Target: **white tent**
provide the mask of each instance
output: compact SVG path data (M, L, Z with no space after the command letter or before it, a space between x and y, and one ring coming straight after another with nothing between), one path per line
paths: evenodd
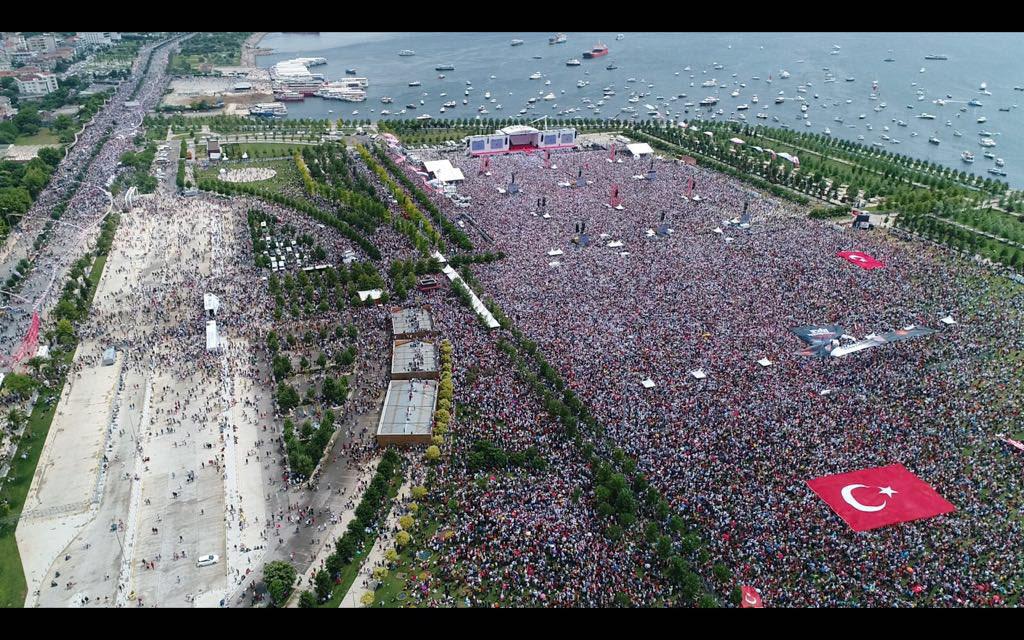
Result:
M206 322L206 347L207 351L215 351L218 347L218 339L216 321L211 320Z
M618 248L624 246L623 242L619 240L618 240L607 243L607 246L613 248Z
M552 249L547 252L547 255L552 256L562 255L563 251L560 249Z
M426 161L423 163L428 173L433 175L436 179L443 183L458 182L464 181L464 176L461 170L453 166L449 160L439 160L437 161Z
M949 315L947 315L947 316L940 319L940 321L947 325L951 325L956 324L956 321Z
M641 382L641 384L646 388L653 388L655 385L654 381L649 378L648 378Z
M699 379L705 379L707 376L705 372L701 369L696 369L689 372L694 378Z
M730 139L730 142L734 144L741 145L746 143L741 139L737 138L733 137L735 138Z
M649 144L645 143L634 143L627 145L627 150L634 156L653 155L653 150Z
M762 359L758 360L758 364L764 367L772 366L773 362L764 356Z
M373 290L357 291L361 302L371 299L375 301L381 298L383 292L379 289L371 289Z

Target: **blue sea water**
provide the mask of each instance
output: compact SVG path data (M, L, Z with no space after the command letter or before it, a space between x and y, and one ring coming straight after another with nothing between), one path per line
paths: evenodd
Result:
M351 103L310 97L301 103L287 103L290 118L378 118L382 108L396 113L410 103L418 106L401 117L412 118L427 112L435 118L474 118L483 104L489 112L485 118L515 117L532 96L539 101L524 117L534 120L575 106L575 117L629 117L619 109L634 106L640 119L648 119L646 103L677 121L709 116L709 109L684 111L683 104L717 94L721 120L738 115L735 106L748 103L747 124L787 125L795 130L830 134L865 143L881 142L887 150L996 178L986 172L995 162L982 156L986 150L1005 160L1006 181L1016 188L1024 187L1024 92L1013 89L1024 86L1024 36L1016 33L627 33L618 41L615 33L569 33L566 44L548 45L548 33L361 33L269 34L260 44L274 53L257 58L261 68L294 57L323 56L329 64L314 68L332 80L344 78L346 67L369 79L367 102ZM600 100L605 86L616 90L596 116L580 99ZM611 49L604 58L585 60L581 54L600 41ZM981 131L991 132L998 146L987 150L979 145ZM805 126L796 96L805 97L811 126ZM972 150L978 160L971 166L959 160L962 150ZM626 101L632 91L650 93L632 105ZM454 99L459 106L440 114L441 103ZM700 85L711 78L727 88L705 88ZM472 82L468 105L462 106L467 80ZM927 54L946 54L949 60L924 60ZM768 120L755 119L756 112L767 105ZM871 101L872 81L877 81L879 99ZM401 49L415 50L416 57L398 57ZM435 71L443 63L456 66L454 71ZM581 59L581 66L565 66L569 58ZM924 112L937 116L934 121L916 118ZM381 105L381 96L392 96L394 104ZM522 46L509 46L513 37L526 41ZM539 98L551 91L557 98L546 102ZM590 80L588 87L576 88L578 79ZM883 101L888 105L878 113L872 109ZM542 80L528 79L536 71L544 75ZM780 90L787 101L773 103ZM983 107L966 106L975 97ZM883 135L899 140L899 144L881 140ZM490 90L496 104L482 98ZM408 87L409 81L421 81L422 87ZM792 75L787 80L779 77L784 69ZM991 95L979 91L983 81ZM837 80L826 84L827 72ZM612 61L619 69L605 70ZM927 142L934 135L941 144Z

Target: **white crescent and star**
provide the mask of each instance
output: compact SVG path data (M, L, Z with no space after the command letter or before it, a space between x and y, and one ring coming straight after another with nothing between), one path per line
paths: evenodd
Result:
M863 488L870 488L866 485L860 484L851 484L844 486L841 490L841 494L844 501L859 511L871 513L880 511L887 506L887 500L883 500L882 504L878 505L866 505L862 503L853 496L853 490ZM879 494L883 494L890 498L897 492L890 487L879 487Z
M757 604L758 600L756 598L752 598L748 593L744 598L747 603L753 605Z

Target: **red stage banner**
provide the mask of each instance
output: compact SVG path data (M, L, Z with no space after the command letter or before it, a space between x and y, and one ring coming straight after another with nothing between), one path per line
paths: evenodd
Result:
M843 251L836 254L836 255L866 270L885 268L885 264L863 252L854 251Z
M843 474L821 477L807 481L808 486L829 505L831 509L856 531L865 531L902 522L928 518L954 511L955 507L944 499L928 485L899 464L883 467L866 469Z

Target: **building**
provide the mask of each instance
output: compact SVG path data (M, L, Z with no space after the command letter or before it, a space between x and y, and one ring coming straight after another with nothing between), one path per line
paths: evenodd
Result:
M206 293L204 296L204 309L207 319L211 320L215 319L220 307L220 303L218 298L215 294Z
M121 40L119 32L79 32L77 35L79 39L77 42L87 46L107 46Z
M39 96L46 95L55 91L58 89L58 83L56 75L51 73L33 73L16 76L16 82L19 93L26 96Z
M41 53L51 52L57 49L57 44L56 39L52 33L46 33L39 35L33 36L26 39L26 44L29 51Z
M422 308L392 308L391 313L391 320L394 340L422 337L433 332L434 328L430 311L428 307Z
M432 342L415 340L396 340L393 344L393 351L391 375L391 380L426 379L439 379L439 373L438 367L439 359L437 346Z
M433 416L437 401L438 381L432 380L411 379L391 381L387 391L376 436L377 443L381 446L393 445L430 444L432 438Z
M209 160L220 160L222 156L221 148L218 140L210 140L207 145L207 149L208 155Z
M6 120L11 118L17 114L18 110L12 107L12 104L10 98L6 96L0 96L0 121Z

